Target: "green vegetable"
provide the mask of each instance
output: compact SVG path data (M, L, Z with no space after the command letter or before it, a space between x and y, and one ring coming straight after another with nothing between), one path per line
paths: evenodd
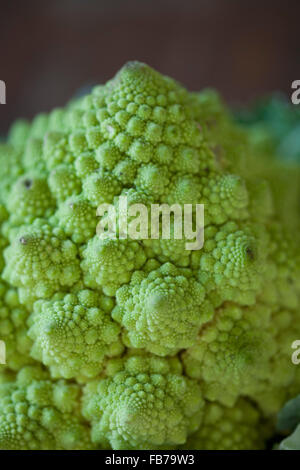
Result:
M0 439L2 449L23 450L54 449L58 450L65 449L92 449L88 428L82 417L78 406L80 391L78 385L68 384L63 380L53 383L49 378L47 373L38 366L26 366L19 372L15 381L1 384L0 395L1 416Z
M292 161L300 162L300 111L299 106L294 105L283 96L274 94L268 97L258 100L249 107L240 109L235 111L235 115L238 121L249 128L253 134L253 136L259 145L263 145L268 147L280 157L288 161Z
M127 63L107 85L95 87L90 94L74 100L64 108L37 116L31 123L20 121L13 125L6 142L0 145L0 339L6 343L7 365L0 365L0 449L220 449L263 448L275 428L275 417L285 401L300 392L300 370L291 361L291 343L300 337L299 307L300 289L300 253L299 168L279 161L270 147L258 145L253 132L236 124L218 95L210 90L191 94L175 81L138 62ZM99 221L111 222L111 215L97 216L97 209L103 202L115 208L117 221L123 215L118 202L125 195L130 208L133 204L205 204L204 247L199 250L186 249L187 238L125 239L121 237L103 239L95 232Z
M127 359L117 359L110 362L105 379L92 382L85 387L83 406L83 414L92 424L92 438L93 442L109 445L116 449L143 449L151 444L156 450L167 446L183 444L186 440L186 436L196 430L202 417L202 412L204 404L200 386L182 375L182 366L177 358L168 359L142 355L140 356L132 356Z
M280 450L300 450L300 399L300 394L297 397L290 400L286 403L282 409L278 414L277 423L277 429L280 433L285 434L290 434L289 436L284 438L281 442L279 446Z

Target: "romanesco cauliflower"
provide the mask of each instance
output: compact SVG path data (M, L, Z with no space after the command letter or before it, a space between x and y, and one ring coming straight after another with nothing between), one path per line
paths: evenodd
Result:
M37 116L31 123L20 121L13 125L6 142L0 145L0 270L0 339L7 344L7 365L0 365L0 449L230 449L263 448L275 422L274 417L285 401L300 391L300 373L291 361L291 344L300 334L299 169L284 167L254 140L251 133L234 123L218 95L209 90L191 94L175 81L138 62L129 62L107 84L95 87L90 94L72 101L64 108ZM123 217L118 202L122 196L127 196L129 204L205 204L204 247L199 250L186 249L185 239L144 239L100 238L95 230L99 221L96 209L103 203L116 206L116 219Z

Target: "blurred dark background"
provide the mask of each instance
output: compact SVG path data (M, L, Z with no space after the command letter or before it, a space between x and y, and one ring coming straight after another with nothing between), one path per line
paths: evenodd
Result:
M0 79L7 83L7 105L0 105L0 133L5 132L12 121L17 117L31 117L36 113L62 105L84 84L105 82L128 60L138 59L181 81L192 90L210 86L216 87L230 103L245 102L259 95L277 90L290 94L291 81L300 78L300 0L294 0L119 0L46 0L6 1L1 0L0 33L1 58L0 65Z

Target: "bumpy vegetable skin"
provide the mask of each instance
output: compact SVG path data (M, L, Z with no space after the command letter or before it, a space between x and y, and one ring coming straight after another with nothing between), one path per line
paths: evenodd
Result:
M7 365L0 367L0 449L220 449L263 448L274 425L274 417L285 401L300 391L300 370L291 363L291 343L300 336L299 302L300 290L299 169L284 167L253 139L253 134L236 125L216 92L190 93L175 81L138 62L127 63L107 85L96 86L91 93L47 114L40 114L30 123L20 120L12 126L7 141L0 146L0 263L1 267L0 304L0 338L7 343ZM185 240L144 240L100 239L96 233L97 207L104 202L118 206L119 197L127 195L129 203L205 204L205 242L201 251L186 250Z

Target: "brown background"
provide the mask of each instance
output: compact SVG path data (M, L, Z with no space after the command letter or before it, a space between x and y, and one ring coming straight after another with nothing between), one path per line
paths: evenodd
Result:
M191 89L199 89L206 86L216 86L230 102L244 101L266 92L277 90L289 93L291 81L300 78L300 0L294 0L180 0L40 0L10 1L0 1L0 42L1 52L0 79L5 80L7 87L7 105L0 105L0 133L5 132L12 120L20 116L30 117L39 111L64 104L78 88L85 84L103 82L112 76L126 60L138 59L181 81Z

